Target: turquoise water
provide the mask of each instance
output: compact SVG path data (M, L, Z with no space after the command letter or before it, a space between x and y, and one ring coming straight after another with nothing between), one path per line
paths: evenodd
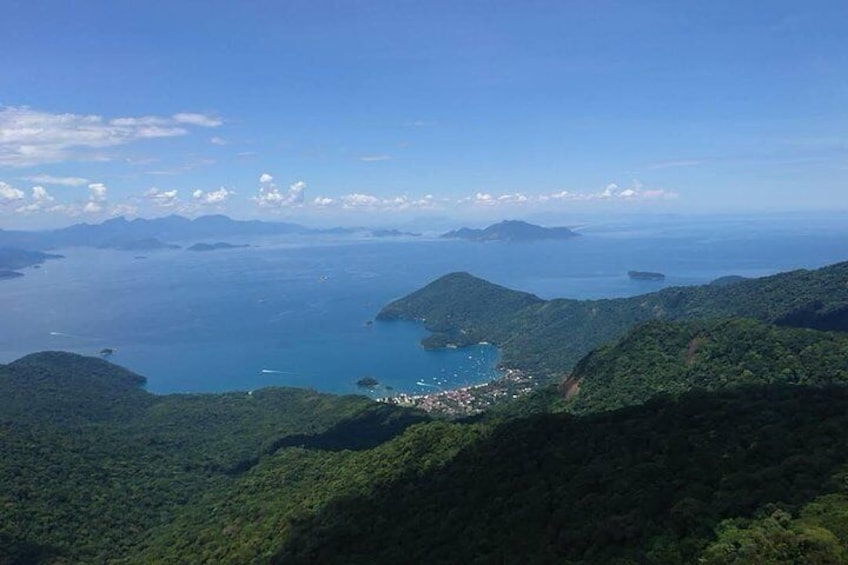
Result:
M597 298L635 295L671 285L699 284L729 274L758 276L795 268L813 268L848 258L848 224L839 216L791 217L670 219L585 225L581 237L566 241L525 244L456 242L433 239L385 240L263 240L258 247L201 253L173 250L148 253L144 260L132 253L82 248L61 250L67 257L27 271L24 278L0 282L0 362L7 362L29 352L57 348L91 355L106 347L117 349L111 360L146 376L152 392L248 390L271 385L303 386L330 392L359 392L354 381L369 375L398 392L421 392L490 380L496 373L497 352L491 345L428 353L417 344L425 332L415 324L371 322L383 304L416 289L446 272L464 270L504 285L549 297ZM626 276L628 270L660 271L668 276L664 283L633 281Z

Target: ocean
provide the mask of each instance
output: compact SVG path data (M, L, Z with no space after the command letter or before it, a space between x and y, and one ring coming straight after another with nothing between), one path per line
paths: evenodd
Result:
M848 222L837 214L760 216L634 218L578 225L580 236L569 240L526 243L449 241L428 237L415 238L285 237L258 240L226 239L233 243L250 242L252 247L198 253L172 249L145 253L81 248L59 249L67 258L48 262L38 269L27 269L25 277L0 282L0 363L39 350L63 350L92 355L104 348L115 349L109 360L148 377L147 389L155 393L249 390L269 386L296 386L337 393L367 393L355 384L361 377L373 377L383 385L373 395L428 392L487 381L497 376L497 350L487 344L458 350L426 351L418 344L426 332L414 323L372 321L382 305L452 271L466 271L505 286L531 292L545 298L605 298L637 295L669 286L701 284L726 275L761 276L798 268L813 268L848 259ZM664 282L630 280L627 270L657 271L667 274Z

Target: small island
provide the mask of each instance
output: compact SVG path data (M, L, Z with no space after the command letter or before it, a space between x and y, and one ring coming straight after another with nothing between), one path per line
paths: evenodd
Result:
M380 385L379 381L372 377L366 377L359 379L356 383L358 387L372 389Z
M187 250L192 251L203 252L224 249L230 249L250 247L250 244L233 244L225 242L218 242L214 243L197 243L187 248Z
M402 231L395 229L380 229L371 231L371 236L377 238L407 237L420 237L421 233L408 232Z
M643 271L628 271L628 276L630 279L644 281L661 281L665 280L665 276L663 273Z
M166 243L156 238L150 238L136 239L114 240L103 244L97 247L103 249L113 249L121 251L153 251L171 249L179 249L180 246Z
M579 235L567 227L553 227L549 228L515 220L508 220L491 225L484 229L462 228L448 232L439 237L447 239L459 239L482 242L489 241L526 241L568 239Z

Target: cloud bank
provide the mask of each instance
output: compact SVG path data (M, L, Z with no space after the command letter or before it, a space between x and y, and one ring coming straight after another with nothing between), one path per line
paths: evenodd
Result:
M137 117L123 117L108 119L98 115L85 115L68 113L56 114L32 109L25 106L15 107L0 107L0 167L23 167L75 160L95 160L105 158L96 151L142 140L183 136L189 133L188 127L216 127L222 124L221 119L197 113L178 113L168 117L149 116Z
M263 173L259 178L260 186L256 195L250 199L261 207L259 208L276 209L301 206L304 202L304 195L306 188L306 183L302 181L297 181L290 185L287 190L280 190L274 182L274 177L267 173Z

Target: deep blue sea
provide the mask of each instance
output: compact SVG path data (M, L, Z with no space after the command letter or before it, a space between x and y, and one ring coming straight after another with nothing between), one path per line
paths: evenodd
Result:
M848 220L839 215L809 214L805 215L633 219L587 223L578 227L581 236L567 241L524 243L472 243L431 238L383 239L284 238L249 241L254 247L201 253L175 250L142 253L78 248L60 250L67 258L48 262L39 269L26 269L26 277L0 282L0 362L8 362L29 352L58 349L93 355L103 348L116 349L110 360L148 377L148 390L156 393L246 390L275 385L297 386L338 393L361 392L354 382L369 375L398 392L425 392L488 380L496 375L497 350L490 346L434 352L423 350L418 343L425 331L413 323L371 323L382 305L452 271L467 271L497 283L545 297L594 298L628 296L654 291L666 286L701 284L725 275L760 276L797 268L813 268L848 259ZM629 280L627 270L659 271L668 275L664 283Z

